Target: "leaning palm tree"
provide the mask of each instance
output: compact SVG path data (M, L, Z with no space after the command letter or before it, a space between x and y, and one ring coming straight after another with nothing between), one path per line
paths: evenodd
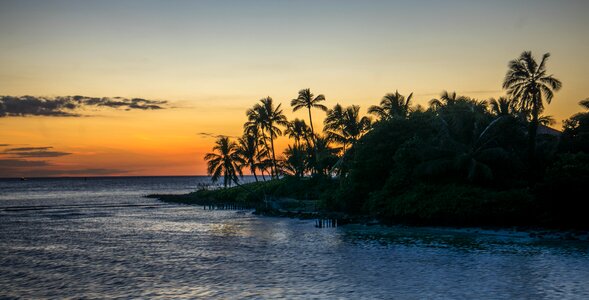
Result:
M400 118L406 118L411 111L410 104L413 94L413 92L406 97L402 95L397 91L394 93L390 93L385 95L378 106L372 106L368 109L368 113L376 115L380 120L384 120Z
M298 93L298 97L291 100L291 106L293 107L293 111L296 111L302 108L308 108L309 119L311 130L311 135L315 144L315 134L312 119L311 112L311 108L317 108L323 111L327 111L327 107L319 103L320 102L325 100L324 95L320 94L315 97L310 91L310 89L301 89Z
M551 54L545 53L538 64L530 51L524 51L520 57L509 62L509 68L506 74L503 84L503 88L506 89L508 94L518 101L518 107L523 111L531 113L531 120L529 124L528 137L528 157L531 162L534 158L536 143L536 137L539 121L539 116L544 107L543 102L550 103L554 95L562 86L561 81L547 74L546 63Z
M210 176L212 176L212 181L216 182L222 175L224 179L224 186L225 188L233 182L238 185L238 179L237 175L242 175L241 167L242 161L237 152L237 145L235 142L231 142L228 137L220 136L216 142L212 153L207 153L204 158L207 162L207 171Z

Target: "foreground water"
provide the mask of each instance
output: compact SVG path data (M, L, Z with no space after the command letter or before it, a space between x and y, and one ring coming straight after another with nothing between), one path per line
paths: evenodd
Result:
M15 181L0 180L0 297L47 298L111 298L270 298L429 299L433 298L500 299L589 299L589 245L585 242L545 241L506 235L482 235L431 229L369 227L357 225L323 229L314 228L312 221L259 217L248 211L208 211L200 207L168 204L141 197L150 193L180 193L194 190L198 182L206 182L209 178L185 177L160 178L70 179Z

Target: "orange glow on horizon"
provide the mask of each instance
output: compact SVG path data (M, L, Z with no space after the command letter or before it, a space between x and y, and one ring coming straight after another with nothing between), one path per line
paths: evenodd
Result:
M140 98L170 101L166 109L150 110L95 107L81 110L82 117L3 116L0 106L0 177L123 175L206 175L206 165L202 157L213 147L215 135L240 136L246 119L245 111L263 97L270 96L279 103L288 119L299 118L308 122L307 111L292 112L289 103L301 88L310 88L313 93L326 95L325 106L360 104L363 115L370 105L376 105L387 92L414 93L413 104L427 106L428 101L446 90L481 100L504 95L501 85L509 61L528 49L538 58L545 52L552 53L546 68L564 84L544 113L553 116L560 130L561 121L582 110L576 103L589 96L589 59L589 41L586 37L588 1L555 2L526 0L512 3L497 3L492 1L428 2L427 7L417 2L378 1L374 2L288 1L265 3L189 1L168 5L163 2L123 1L91 1L80 3L31 0L1 2L0 11L0 96L30 95L51 97L73 95ZM18 155L7 150L21 147L49 147L46 153ZM325 113L313 110L315 130L320 132ZM289 142L283 136L276 143L278 157Z

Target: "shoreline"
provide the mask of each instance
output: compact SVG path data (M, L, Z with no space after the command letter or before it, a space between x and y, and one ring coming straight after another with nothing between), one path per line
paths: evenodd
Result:
M340 212L314 211L291 210L276 208L268 208L256 207L233 201L219 201L211 199L203 199L191 194L151 194L143 197L155 199L163 202L208 207L213 210L217 209L224 210L253 210L251 214L267 217L287 218L305 220L330 220L335 221L336 226L318 226L321 227L337 227L347 225L380 226L388 228L411 228L444 234L450 233L455 234L474 234L484 236L490 236L516 238L522 238L552 241L576 241L589 242L589 230L560 229L556 228L525 226L461 226L405 224L401 223L388 224L366 215L353 216ZM286 197L282 197L281 200L290 199Z

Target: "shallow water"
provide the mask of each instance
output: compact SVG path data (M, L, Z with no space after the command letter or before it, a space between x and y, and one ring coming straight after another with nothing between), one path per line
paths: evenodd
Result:
M140 196L151 193L189 192L207 178L165 178L140 178L7 181L0 180L0 297L47 298L81 297L90 298L120 297L125 298L343 298L356 299L363 298L428 299L432 298L537 299L589 299L589 243L583 242L544 241L521 237L482 235L423 228L386 228L351 225L334 228L316 229L312 220L296 220L253 216L250 211L209 211L197 206L167 204Z

